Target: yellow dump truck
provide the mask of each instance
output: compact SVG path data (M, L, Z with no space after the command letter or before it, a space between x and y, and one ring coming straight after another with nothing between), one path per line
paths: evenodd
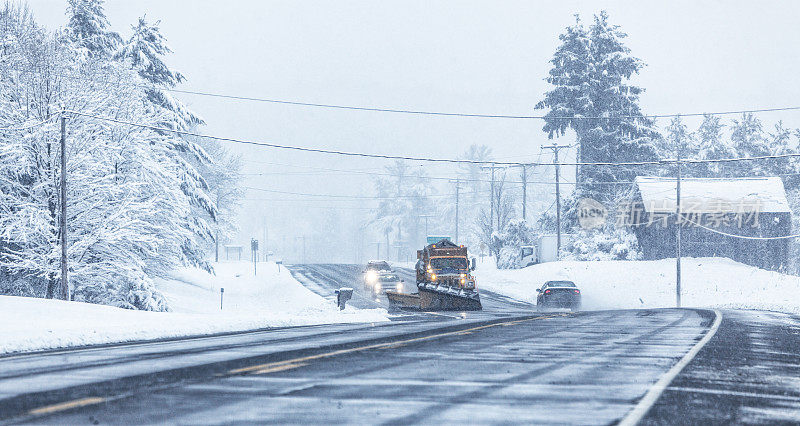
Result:
M482 308L475 278L471 273L475 266L475 260L469 261L467 248L453 243L447 237L435 242L430 243L421 250L417 250L416 279L418 294L408 294L386 291L387 297L393 304L405 307L436 310L481 310Z

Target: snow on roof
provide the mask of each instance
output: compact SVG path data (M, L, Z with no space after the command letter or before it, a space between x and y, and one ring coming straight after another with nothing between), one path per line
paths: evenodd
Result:
M691 178L681 179L681 207L683 211L699 213L732 213L756 210L760 212L777 213L791 212L782 180L778 177L763 177L759 178L733 178L729 179L713 178ZM642 196L645 212L664 211L674 212L676 208L676 178L637 176L635 182Z

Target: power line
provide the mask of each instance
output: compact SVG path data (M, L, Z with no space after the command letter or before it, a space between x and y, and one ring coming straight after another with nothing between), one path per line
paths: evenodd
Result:
M351 152L293 146L208 135L138 123L69 110L63 112L98 120L110 122L159 131L229 142L272 148L346 156L427 162L505 166L556 166L556 163L534 162L501 162L497 161L418 157ZM565 162L557 164L561 166L608 166L613 167L676 164L678 159L661 159L657 160L626 162ZM781 154L747 157L740 157L716 159L681 159L681 163L694 164L747 161L770 159L776 159L800 157L800 153Z
M683 219L692 224L701 228L721 235L726 236L733 238L752 240L776 240L797 238L800 237L800 234L795 235L791 235L770 237L765 237L751 236L731 234L711 228L685 218Z
M322 194L308 193L284 191L244 186L245 189L271 193L290 195L317 197L344 198L351 199L374 200L412 199L417 198L446 197L454 197L456 193L440 194L408 195L388 196L364 196L352 195L330 194Z
M0 131L19 131L26 130L43 125L48 122L53 120L56 116L51 117L39 122L27 125L22 125L22 123L8 127L0 128Z
M732 115L736 114L790 111L800 110L800 106L795 106L707 112L677 113L642 115L616 115L584 116L579 115L571 116L560 116L509 114L450 112L423 110L360 106L309 102L238 95L232 95L201 91L197 91L121 81L114 81L70 75L59 73L53 73L61 77L76 80L100 83L132 86L146 89L201 96L234 100L299 106L320 108L361 111L419 115L458 117L471 118L512 119L593 120L604 120L650 118L651 119L681 117L691 117L709 115ZM10 67L21 72L34 72L31 70L26 70Z
M64 110L64 112L99 120L159 131L229 142L273 148L347 156L429 162L463 164L514 166L535 165L556 165L553 163L531 162L524 163L518 162L503 162L486 160L482 161L476 160L434 158L362 153L301 147L238 139L226 137L214 136L138 123L69 110ZM561 165L625 166L638 165L657 165L668 164L670 160L664 161L650 161L617 163L609 162L577 163L561 163Z
M165 132L229 142L280 149L357 157L388 159L429 162L465 164L488 164L511 165L521 165L525 163L509 162L499 162L467 160L417 157L392 155L360 153L293 146L223 137L213 136L180 130L166 128L105 117L69 110L65 110L65 112L89 118L158 131Z

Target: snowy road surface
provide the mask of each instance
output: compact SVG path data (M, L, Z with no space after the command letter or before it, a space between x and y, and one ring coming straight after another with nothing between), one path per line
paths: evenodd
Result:
M335 301L335 290L341 287L352 287L354 291L353 299L347 303L361 309L382 308L390 309L390 305L384 294L375 299L371 291L363 289L362 276L363 265L347 264L306 264L302 265L287 265L294 278L319 295ZM463 316L470 318L490 318L519 314L529 314L535 309L535 305L507 297L500 294L479 288L483 310L475 312L464 312ZM444 312L432 313L403 312L395 314L393 319L398 320L412 317L437 315L456 316L461 316L460 312ZM395 272L413 287L416 279L414 269L395 267Z
M537 314L524 305L484 291L484 311L467 313L463 319L456 313L402 313L395 321L373 324L344 324L289 328L213 337L0 357L0 415L6 422L69 424L167 423L190 424L239 423L549 423L608 424L622 420L711 329L716 313L708 310L680 309L625 310ZM644 423L679 423L800 421L800 370L800 317L753 311L723 311L719 329L665 388L643 419ZM355 278L351 266L302 265L303 276L327 276L315 283L318 295ZM384 302L366 299L354 303L373 303L376 308Z

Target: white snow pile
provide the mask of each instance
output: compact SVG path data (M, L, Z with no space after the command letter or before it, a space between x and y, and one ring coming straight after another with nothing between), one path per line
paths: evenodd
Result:
M582 293L583 310L635 308L675 307L675 289L676 263L674 258L652 261L561 261L540 264L517 270L497 270L489 258L479 265L476 275L478 279L478 287L534 303L537 295L536 291L545 281L564 279L574 281ZM682 306L766 310L791 313L800 313L800 277L760 269L725 258L683 258L682 263Z
M258 263L258 277L253 276L252 263L238 262L215 264L216 276L197 269L186 269L176 272L171 280L156 280L157 286L168 299L172 312L134 311L96 304L0 295L0 353L7 353L106 343L197 335L275 327L335 323L377 322L388 321L385 309L361 310L349 306L341 312L334 303L315 294L297 282L285 268L278 272L276 263ZM223 309L220 310L220 287L224 288Z

